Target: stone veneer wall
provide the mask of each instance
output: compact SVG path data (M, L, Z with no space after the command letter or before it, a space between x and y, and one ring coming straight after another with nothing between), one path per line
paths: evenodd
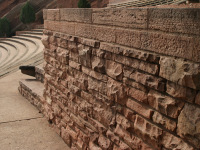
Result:
M200 9L152 9L145 8L143 9L65 9L45 10L44 13L44 35L42 40L45 47L44 54L45 62L44 66L45 74L45 79L44 102L43 111L48 118L53 124L57 131L68 145L76 149L89 149L93 150L100 149L130 150L128 149L141 150L159 149L166 150L170 149L185 150L200 149L200 39Z

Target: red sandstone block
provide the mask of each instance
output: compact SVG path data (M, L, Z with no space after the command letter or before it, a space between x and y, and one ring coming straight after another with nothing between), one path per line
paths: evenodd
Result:
M127 131L122 128L121 126L117 125L116 130L115 128L115 133L121 138L123 139L125 143L131 147L131 149L138 150L151 150L153 149L146 144L139 138L133 135Z
M119 45L113 44L111 43L101 42L100 47L101 50L103 50L113 53L121 55L123 54L123 52L120 48Z
M74 22L78 22L91 23L92 21L92 9L60 9L60 20L65 21Z
M61 130L61 136L65 143L70 147L71 147L72 141L71 137L67 131L66 131L64 127L62 127Z
M158 66L159 65L153 64L146 62L131 58L127 57L125 57L125 65L130 66L128 67L133 67L133 68L141 70L145 72L147 72L151 74L158 74L159 69Z
M51 106L53 111L56 116L60 116L61 114L61 109L58 105L57 103L53 102L52 102Z
M175 131L175 130L177 126L176 127L176 122L175 121L168 118L157 112L154 112L153 117L152 115L152 120L156 123L160 124L167 129L171 131Z
M148 94L148 101L149 105L157 110L161 113L162 113L168 116L173 118L177 118L179 116L180 112L182 109L184 105L184 102L180 101L181 100L176 100L168 96L162 94L153 90L149 90L151 91Z
M88 122L92 124L90 125L92 125L97 129L100 134L106 134L107 128L102 124L98 121L92 118L88 117ZM89 116L91 114L90 112Z
M98 80L105 82L107 82L108 78L107 76L98 72L94 71L91 69L87 68L83 66L82 67L82 72Z
M68 41L66 39L60 38L56 38L56 42L59 47L67 49L68 47Z
M69 61L73 61L80 64L81 65L79 61L79 53L70 51L69 56Z
M49 43L53 45L57 46L57 38L53 36L49 36Z
M58 23L60 24L59 25L58 29L53 30L56 31L58 31L59 32L68 34L73 35L75 35L75 23L68 22L62 21Z
M171 57L162 57L160 61L160 71L159 76L183 86L185 86L193 89L198 90L200 89L200 64L187 61L180 59L175 59Z
M81 89L80 89L74 85L69 82L68 83L68 87L70 91L76 95L80 95Z
M72 137L72 139L76 141L78 137L78 134L72 129L68 126L66 126L66 129L65 129L68 134Z
M125 107L124 107L122 111L122 114L129 120L134 123L135 122L136 114L135 112Z
M119 148L116 149L117 150L131 150L131 149L127 144L122 141L120 141L119 144ZM115 147L114 149L115 150Z
M109 77L107 84L107 95L109 99L115 101L120 104L123 105L125 105L127 100L127 88L120 82L118 82L110 78Z
M113 126L115 123L115 115L112 109L111 108L107 108L104 106L103 108L100 104L100 106L96 106L96 108L94 105L92 118L98 121L107 128L110 126Z
M81 44L79 44L78 46L78 50L79 52L78 53L79 57L78 55L79 61L78 59L79 63L83 66L87 66L85 67L91 68L92 67L91 60L92 62L91 58L92 60L91 55L92 51L90 47L85 47Z
M81 91L81 97L86 100L90 103L92 104L96 102L95 101L93 95L90 94L84 91Z
M147 101L147 93L144 92L136 89L134 88L129 88L128 95L129 96L143 103L147 103L145 104L149 103Z
M106 87L105 89L106 85L105 83L98 80L96 80L90 77L88 77L88 90L94 90L103 94L106 95L107 91Z
M149 119L151 119L151 118L153 114L153 110L148 108L147 107L140 104L130 99L128 99L126 105L127 107L145 117Z
M176 98L187 101L191 103L193 103L196 95L196 91L192 89L178 85L178 84L168 81L167 84L167 89L166 91L167 93L175 98Z
M81 64L79 64L73 61L69 60L69 66L76 69L80 71L81 69Z
M106 72L108 75L109 76L114 79L121 81L123 77L123 66L120 64L113 61L107 60L106 59L106 63L105 68Z
M117 28L115 32L116 38L116 43L119 44L136 48L144 49L155 52L179 57L184 58L198 62L199 62L200 55L199 50L200 49L199 38L187 36L180 36L176 34L167 34L155 32L150 32L134 30L125 29ZM190 53L189 54L186 52L190 51Z
M149 87L160 91L165 91L165 84L166 84L164 79L154 76L146 74L140 72L135 70L135 69L125 66L124 65L123 73L124 71L124 76L134 80L137 82Z
M105 52L105 51L98 48L99 49L96 48L94 49L92 49L92 55L102 58L104 58Z
M100 49L116 54L120 55L121 56L126 56L138 59L149 62L156 63L158 64L159 62L160 57L158 55L148 52L135 49L128 47L123 46L116 44L109 43L103 42L101 42ZM123 62L122 60L121 62Z
M123 116L117 113L116 116L116 120L117 124L118 124L124 128L126 130L128 130L132 128L133 127L133 123L131 122Z
M122 52L123 50L123 55L126 56L138 59L149 62L158 64L160 59L160 56L156 54L148 52L135 49L128 47L121 46L120 48Z
M92 65L92 69L95 71L100 72L98 73L103 73L104 75L105 71L105 60L101 58L94 56L92 56L92 60L91 61Z
M128 28L147 28L147 9L94 9L92 15L92 20L94 24L100 24L114 26L118 26Z
M45 20L44 23L44 29L53 31L62 32L60 29L61 27L61 22L55 21Z
M60 10L58 9L49 9L48 11L48 9L43 12L45 12L45 16L44 14L45 17L44 20L60 21Z
M115 42L115 29L114 29L111 27L99 26L95 25L85 24L77 23L75 26L75 35L78 36L79 36L92 39L103 41L111 42Z
M101 134L98 139L98 143L101 148L104 149L112 149L113 145L110 140Z
M160 149L160 143L159 143L161 136L162 138L162 134L163 130L158 127L152 124L143 118L137 115L136 118L136 120L134 126L134 131L136 132L133 132L143 139L146 143L151 145L157 149Z
M194 148L187 143L181 139L169 133L164 131L162 137L161 143L165 148L170 149L183 149L190 150L194 150Z
M166 32L184 33L191 34L200 34L200 25L199 21L200 17L200 13L199 9L191 8L192 9L183 8L181 9L148 9L149 25L149 29L165 31Z
M78 38L77 41L82 44L85 45L96 48L99 48L100 46L100 42L95 40L83 38Z
M89 149L94 150L92 149L97 150L102 150L102 148L101 148L92 142L90 142L89 145Z
M141 84L136 82L135 81L125 77L123 79L123 83L128 85L134 88L144 92L145 93L147 93L149 91L148 88Z

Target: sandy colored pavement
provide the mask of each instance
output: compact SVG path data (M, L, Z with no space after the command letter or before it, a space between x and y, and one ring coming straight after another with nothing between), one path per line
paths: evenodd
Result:
M0 79L0 149L3 150L69 150L68 146L64 142L49 125L45 117L32 105L22 96L20 94L18 91L19 79L31 79L31 77L22 74L18 71Z

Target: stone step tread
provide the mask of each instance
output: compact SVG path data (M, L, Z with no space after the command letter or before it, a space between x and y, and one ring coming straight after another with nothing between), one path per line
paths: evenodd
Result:
M17 55L13 55L14 56L16 57L13 57L13 59L3 65L3 67L4 67L13 63L13 62L16 63L17 62L25 56L28 51L28 49L25 44L19 43L11 39L5 41L8 43L14 45L17 49L18 50L16 54ZM12 57L12 53L11 55Z
M20 36L25 37L29 37L37 39L41 39L42 37L42 35L38 35L28 34L20 34Z
M35 71L40 74L44 74L45 73L43 67L42 63L41 65L37 66L35 66Z
M43 32L41 31L23 31L19 33L19 35L24 34L28 34L39 35L43 35Z
M44 29L33 29L30 31L34 31L43 32Z
M185 0L163 0L159 1L155 0L147 0L149 1L143 0L138 0L134 1L121 3L111 4L107 5L110 7L138 7L149 6L153 6L167 4L176 4L181 3L187 1Z
M1 47L0 45L1 58L0 59L0 64L6 60L9 56L8 48L7 50L5 47Z
M35 56L33 56L35 57L25 61L23 61L17 65L13 66L12 66L9 68L7 68L1 71L0 74L0 78L1 78L11 73L19 70L19 66L26 65L35 66L39 65L43 63L43 54L41 51L41 53Z
M42 83L39 81L35 79L23 79L25 80L20 80L19 82L21 87L22 86L25 90L29 91L31 95L36 96L43 97L43 93L44 87L43 83Z
M10 43L5 42L4 43L0 43L0 45L1 45L7 48L9 52L8 55L7 59L5 61L0 64L1 67L3 65L10 61L16 57L18 53L18 49L14 46L9 44Z

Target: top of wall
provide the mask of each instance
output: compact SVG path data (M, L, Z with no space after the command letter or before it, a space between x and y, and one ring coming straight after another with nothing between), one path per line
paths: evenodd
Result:
M109 9L106 8L102 9L64 9L44 10L44 16L46 27L44 28L51 30L47 27L48 21L58 22L58 21L71 23L72 27L68 33L58 27L58 28L51 29L58 32L64 32L73 35L78 36L82 36L87 38L91 38L102 41L114 43L135 48L156 52L163 54L179 57L197 62L200 62L200 8L145 8L113 9ZM99 32L102 32L102 37L95 37L91 35L94 30L93 30L97 25L99 28ZM81 30L78 30L81 25L85 27L81 29L83 30L84 34L79 34ZM111 38L108 40L106 39Z

